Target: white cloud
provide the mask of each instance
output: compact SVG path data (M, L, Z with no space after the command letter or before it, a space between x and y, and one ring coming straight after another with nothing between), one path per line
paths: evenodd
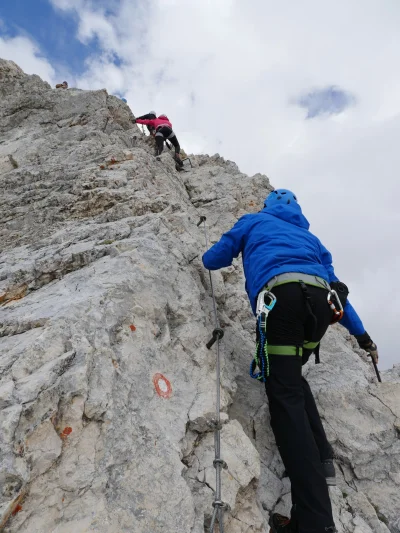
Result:
M340 0L330 5L319 0L305 0L301 2L265 0L225 0L200 2L193 0L130 0L93 2L84 0L51 0L61 9L74 13L79 19L78 37L84 42L97 39L103 52L90 58L87 71L78 82L84 88L106 87L112 92L125 93L134 113L141 114L153 108L170 116L185 151L218 152L237 163L247 173L265 172L276 187L290 187L296 191L314 231L332 252L337 272L350 285L352 297L371 335L381 348L383 367L398 360L396 328L400 317L393 299L400 256L399 217L397 203L400 196L400 152L397 146L400 130L400 72L397 66L400 53L400 5L398 0L351 2ZM337 116L304 120L307 111L292 104L292 100L313 87L337 86L356 96L356 105ZM113 54L118 54L122 65L114 66Z
M56 72L44 56L43 57L39 49L35 43L27 37L18 36L12 38L0 37L0 57L4 59L12 60L28 74L36 74L53 85Z

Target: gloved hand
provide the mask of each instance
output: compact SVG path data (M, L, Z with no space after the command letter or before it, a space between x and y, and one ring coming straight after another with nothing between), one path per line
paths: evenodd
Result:
M378 364L379 356L377 346L372 340L367 332L363 333L365 334L355 336L360 348L363 349L368 352L368 354L372 357L376 364L377 362Z
M135 125L136 123L136 119L135 118L132 120Z

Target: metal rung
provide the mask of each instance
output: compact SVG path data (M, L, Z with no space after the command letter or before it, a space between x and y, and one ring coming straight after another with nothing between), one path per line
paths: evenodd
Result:
M206 344L206 346L209 350L211 348L216 341L222 339L224 335L224 331L222 328L218 327L216 327L213 331L211 340Z
M219 463L223 469L227 469L228 467L227 463L222 459L221 458L219 459L214 459L213 464L214 467L216 468Z
M222 429L223 425L221 421L217 421L214 417L213 419L207 421L207 425L211 428L215 430L219 430L220 431Z
M228 503L224 502L221 500L215 500L212 504L213 508L218 507L227 511L230 511L230 506Z

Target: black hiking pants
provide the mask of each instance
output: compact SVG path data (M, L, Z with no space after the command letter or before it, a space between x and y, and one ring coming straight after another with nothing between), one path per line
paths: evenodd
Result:
M325 528L334 525L328 488L325 478L321 461L332 457L332 449L327 440L311 390L306 380L302 376L302 357L290 355L269 355L270 365L270 374L265 383L271 418L271 425L282 460L291 482L292 492L292 521L298 525L298 533L325 533ZM307 309L304 296L299 283L288 283L271 289L278 299L267 320L267 338L270 345L302 346L304 341L318 341L323 337L331 321L332 313L327 303L327 289L306 285L313 307L313 311L317 319L316 327Z
M175 154L180 154L180 147L179 143L175 134L171 128L167 126L162 126L157 129L155 136L156 144L156 155L160 155L163 151L164 147L164 142L167 140L171 142L175 149Z

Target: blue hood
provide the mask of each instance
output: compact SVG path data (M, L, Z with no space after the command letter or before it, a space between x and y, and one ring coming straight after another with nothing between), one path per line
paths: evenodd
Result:
M290 204L286 204L280 203L273 206L269 208L265 208L260 212L266 213L273 216L302 228L309 229L310 224L306 218L302 213L301 206L297 203L291 202Z

